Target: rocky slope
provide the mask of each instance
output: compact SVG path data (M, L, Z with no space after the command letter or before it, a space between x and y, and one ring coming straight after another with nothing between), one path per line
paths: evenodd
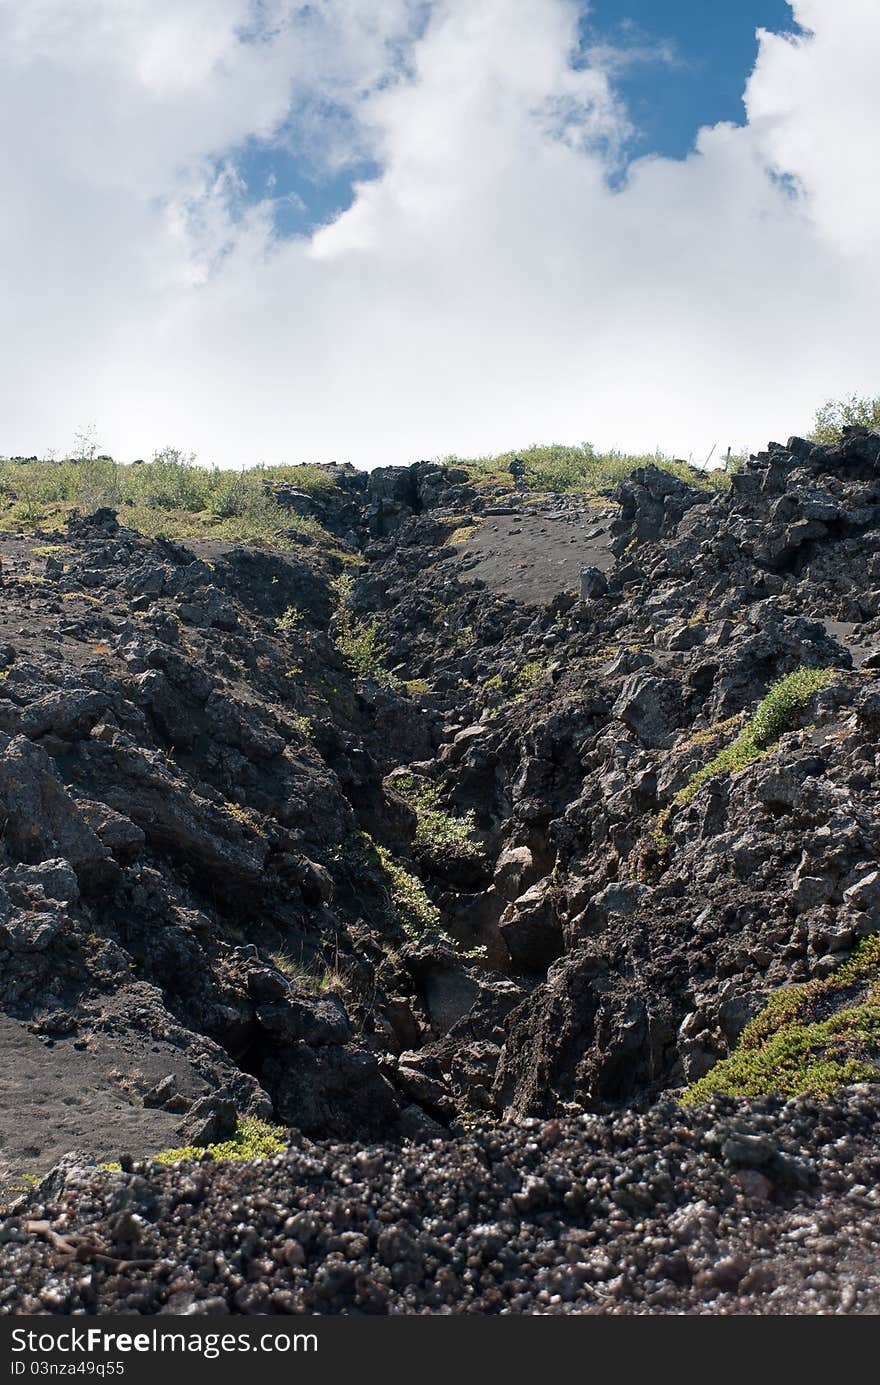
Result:
M7 1279L0 1310L211 1305L250 1311L697 1311L726 1294L719 1311L874 1311L874 1215L856 1216L871 1180L880 1036L875 936L880 930L878 747L880 705L880 434L850 429L839 447L773 443L719 494L648 467L605 496L514 495L433 463L364 474L338 467L317 495L282 486L277 499L336 537L333 545L295 543L285 551L142 538L110 510L71 519L67 534L1 542L0 689L0 1172L8 1201L72 1149L79 1158L11 1214L0 1237ZM490 1170L486 1207L441 1235L455 1266L431 1296L443 1257L434 1246L392 1256L374 1222L400 1223L385 1180L425 1179L419 1215L442 1222L451 1168ZM244 1116L289 1126L300 1150L276 1164L89 1174L82 1161L141 1160L166 1147L227 1139ZM323 1206L339 1163L361 1170L364 1245L282 1230L287 1219ZM223 1200L255 1196L265 1180L270 1208L246 1257L264 1271L224 1275L197 1257L219 1250ZM120 1211L150 1223L133 1280L115 1250L70 1257L56 1237L72 1232L109 1247ZM517 1263L469 1275L474 1219L512 1243L511 1217L523 1231ZM846 1281L797 1257L859 1223ZM718 1121L765 1142L762 1157L727 1158ZM181 1201L200 1209L183 1260L173 1210ZM685 1243L673 1231L703 1202L716 1220ZM629 1267L610 1294L594 1263L620 1253ZM784 1241L755 1239L755 1204ZM720 1255L743 1270L716 1281L708 1268ZM60 1287L40 1299L36 1280L52 1265ZM650 1187L615 1199L635 1168ZM758 1105L703 1105L717 1091ZM182 1288L157 1264L187 1263ZM657 1255L632 1258L645 1235L658 1240ZM841 1140L859 1165L839 1172ZM394 1279L407 1256L422 1268ZM74 1287L87 1259L89 1290Z

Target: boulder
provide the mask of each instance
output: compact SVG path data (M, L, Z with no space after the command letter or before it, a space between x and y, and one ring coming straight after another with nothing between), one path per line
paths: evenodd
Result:
M653 672L638 671L627 678L614 705L613 714L632 730L643 744L649 747L660 747L666 744L680 723L681 715L681 694L672 681Z
M496 861L494 876L494 886L503 899L512 902L522 895L537 880L538 872L532 852L527 845L506 847Z
M118 878L118 868L96 833L90 828L63 784L53 761L44 750L22 735L13 739L0 735L0 809L5 820L4 837L8 850L22 862L34 864L54 858L62 858L70 864L84 890L99 890L115 883Z
M537 883L509 905L501 917L499 928L515 971L538 972L545 970L564 950L563 933L556 902L545 881Z

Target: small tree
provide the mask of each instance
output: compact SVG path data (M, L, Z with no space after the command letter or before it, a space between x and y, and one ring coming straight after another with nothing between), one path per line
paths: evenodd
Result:
M819 443L832 444L840 441L844 426L856 425L880 430L880 397L868 398L853 394L845 399L827 401L816 413L811 438Z

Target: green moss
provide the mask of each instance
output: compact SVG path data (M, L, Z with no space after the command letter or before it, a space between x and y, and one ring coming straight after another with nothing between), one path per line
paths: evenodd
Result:
M844 1084L880 1080L880 935L864 941L851 958L827 977L776 992L759 1015L747 1025L733 1054L688 1088L682 1099L683 1104L697 1104L718 1095L753 1098L768 1094L828 1096Z
M674 803L680 807L690 803L707 780L722 774L736 774L769 753L784 733L795 728L800 717L815 692L831 683L839 674L835 669L815 669L802 666L773 685L758 707L754 715L733 743L723 749L691 777L687 783L675 796Z

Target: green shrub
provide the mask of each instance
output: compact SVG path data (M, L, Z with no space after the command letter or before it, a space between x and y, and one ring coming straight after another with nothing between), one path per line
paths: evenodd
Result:
M334 634L336 646L352 673L359 678L370 679L384 687L395 687L397 681L386 667L387 649L381 637L378 617L374 616L368 620L357 620L351 609L353 579L350 574L344 573L336 579L334 584L338 603L334 621Z
M851 425L861 426L880 430L880 397L873 398L863 397L854 394L844 399L828 401L816 411L811 438L819 443L834 444L840 441L844 426Z
M417 826L413 846L425 862L441 863L449 859L474 859L480 855L480 845L474 838L476 822L473 810L469 810L462 816L456 817L443 806L438 787L429 780L414 774L396 775L392 786L413 808L416 814Z
M328 469L319 464L305 464L283 465L255 468L269 484L286 483L310 495L317 496L334 491L335 481Z
M481 682L477 694L477 700L481 705L488 706L498 702L503 694L504 682L500 672Z
M440 931L440 912L430 899L421 880L409 871L385 848L377 843L371 843L387 879L387 886L394 919L406 935L415 938L428 929Z
M831 683L839 675L835 669L817 669L801 666L772 686L751 719L733 743L720 751L710 762L695 773L674 798L675 804L681 806L690 803L707 780L718 775L738 773L768 753L784 733L795 728L801 715L815 692Z
M288 606L282 615L277 618L274 623L276 628L280 633L287 634L293 632L302 622L302 612L293 606Z
M171 1165L187 1160L200 1158L207 1152L216 1160L244 1161L268 1158L285 1150L289 1142L285 1129L251 1117L239 1117L234 1134L229 1140L204 1147L192 1146L165 1149L155 1156L156 1162Z
M876 1082L880 1076L880 935L864 941L850 959L827 977L775 992L759 1015L745 1027L735 1052L687 1089L682 1098L683 1104L697 1104L718 1095L753 1098L773 1093L827 1097L842 1086L861 1081Z
M325 859L329 869L344 874L348 888L356 893L360 907L371 921L400 931L414 939L428 928L443 933L440 923L440 912L430 899L421 880L387 849L362 832L354 832L342 843L327 852ZM377 895L381 901L380 911L372 912L369 898Z
M527 693L544 681L548 674L548 666L546 662L537 660L526 662L513 677L511 685L515 700L519 701L525 697Z

